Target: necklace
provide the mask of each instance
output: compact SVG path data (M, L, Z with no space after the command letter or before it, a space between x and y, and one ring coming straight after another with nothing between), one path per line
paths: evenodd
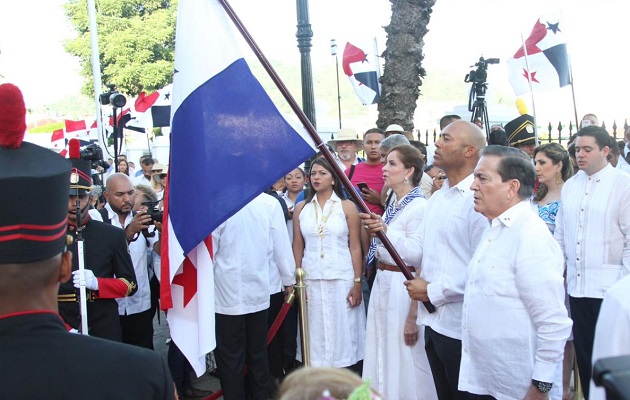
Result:
M325 225L332 213L336 203L332 203L328 214L323 216L323 209L322 212L322 217L320 222L319 219L318 206L315 201L313 203L315 211L316 221L319 221L318 225L315 232L318 237L319 237L320 241L320 258L324 258L325 255L323 246L324 228Z

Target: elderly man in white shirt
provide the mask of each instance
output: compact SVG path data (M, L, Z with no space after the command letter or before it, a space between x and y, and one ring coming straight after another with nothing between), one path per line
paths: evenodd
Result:
M464 297L462 325L462 357L458 389L478 395L482 398L513 399L560 399L562 395L561 375L564 346L570 334L572 324L564 305L563 266L562 252L545 224L532 209L530 200L535 182L535 172L530 159L517 149L493 145L485 148L475 170L473 184L475 210L485 216L490 222L468 267L468 275Z
M266 345L268 309L270 305L270 263L273 259L279 270L282 283L287 293L293 290L295 263L282 209L278 201L269 195L262 193L216 229L213 234L217 347L215 353L223 395L226 400L251 398L256 399L268 398L269 370ZM243 372L246 362L249 371L246 383Z
M419 249L421 277L405 283L410 297L415 300L430 301L436 308L436 313L429 314L424 307L420 307L418 323L425 326L425 346L439 398L445 400L466 398L466 393L458 392L458 380L461 356L461 342L462 334L461 323L467 265L471 258L487 225L487 220L473 209L473 192L469 189L473 179L473 171L479 159L479 153L485 146L485 136L479 127L469 122L457 120L444 128L436 145L434 165L444 171L447 178L441 190L436 191L427 204L424 218L417 231L415 249ZM392 242L396 248L400 247L399 241L392 237Z
M569 297L573 327L574 343L583 392L588 400L592 366L592 355L595 326L604 294L613 284L630 272L630 176L609 164L606 157L610 151L609 143L610 137L604 129L597 126L588 126L579 130L575 141L576 159L580 171L563 185L561 197L562 202L556 220L556 229L554 235L564 252L567 266L567 290Z

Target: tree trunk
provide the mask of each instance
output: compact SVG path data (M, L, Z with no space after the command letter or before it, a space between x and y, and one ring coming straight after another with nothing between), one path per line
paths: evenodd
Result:
M379 116L376 123L379 128L384 129L390 124L400 124L406 131L411 131L414 127L413 118L418 97L420 93L421 80L425 75L425 71L421 64L424 57L422 52L424 44L423 38L428 31L427 27L429 23L431 11L437 0L390 0L392 7L391 23L385 28L387 36L386 48L382 55L385 61L383 75L381 79L381 95L378 105Z

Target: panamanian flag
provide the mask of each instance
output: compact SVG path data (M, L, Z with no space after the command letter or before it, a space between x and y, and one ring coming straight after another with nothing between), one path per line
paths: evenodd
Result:
M173 84L170 158L162 243L162 308L167 309L171 337L187 358L199 376L205 372L205 355L216 347L214 317L214 283L211 236L213 230L275 182L315 153L315 145L303 126L293 126L280 113L250 70L242 55L233 26L218 0L179 0L176 34L175 69Z
M530 35L525 42L525 50L522 45L507 63L510 82L517 96L530 91L530 83L533 91L543 91L557 89L570 84L571 80L569 58L563 30L563 26L558 18L541 18L536 23Z
M377 103L380 97L380 74L379 59L376 47L376 40L373 39L365 43L354 43L347 42L344 49L342 61L342 66L344 73L348 78L356 94L364 106Z

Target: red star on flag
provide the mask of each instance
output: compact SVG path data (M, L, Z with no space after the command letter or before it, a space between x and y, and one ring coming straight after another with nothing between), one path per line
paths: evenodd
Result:
M175 275L173 279L172 283L183 287L184 291L184 307L186 307L197 291L197 270L188 257L186 257L183 263L182 273Z
M536 78L535 76L537 72L533 72L529 73L530 72L525 69L523 69L523 76L529 81L533 82L540 83Z

